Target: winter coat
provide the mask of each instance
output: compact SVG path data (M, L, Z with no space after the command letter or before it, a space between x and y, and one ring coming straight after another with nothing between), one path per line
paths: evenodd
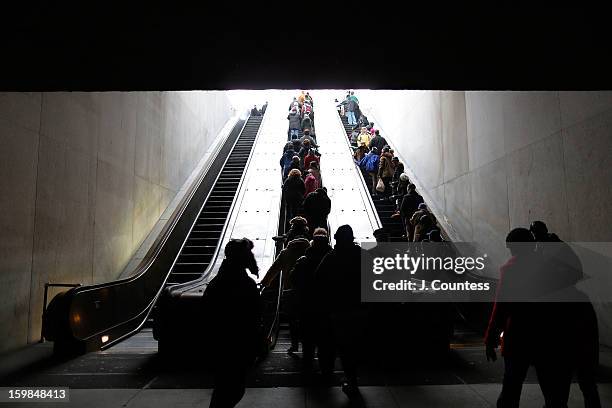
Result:
M283 179L287 177L289 172L291 168L292 159L295 154L295 153L291 148L284 153L280 160L280 164L282 171Z
M287 118L289 121L289 129L300 129L300 120L301 122L300 115L296 112L297 113L290 112Z
M282 250L271 266L262 280L262 285L269 286L277 275L282 271L283 275L282 280L284 289L291 289L291 278L290 273L294 266L298 258L304 255L305 251L310 247L309 241L305 238L298 238L289 242L286 248Z
M329 214L331 210L331 201L327 194L319 192L315 192L308 195L304 202L304 215L309 221L313 221L322 222L326 219Z
M319 187L316 177L313 174L309 173L305 179L304 182L305 188L304 197L313 192Z
M378 170L380 157L379 155L372 152L371 152L362 158L359 164L361 168L365 170L370 173L372 172L376 173Z
M366 132L364 133L360 133L357 139L357 143L358 145L362 145L369 146L371 138L370 134ZM379 152L380 154L380 149Z
M370 149L374 147L376 147L380 153L382 150L388 144L385 138L379 135L378 135L371 138L368 146L369 146Z
M301 177L288 177L285 181L282 188L283 193L283 197L286 203L297 205L301 204L303 200L305 189L304 182Z
M309 116L305 116L301 123L301 129L311 129L312 127L312 121Z
M304 168L307 169L309 168L311 162L319 162L319 158L314 154L313 154L311 150L311 154L305 156L304 159Z
M315 286L316 296L324 312L331 314L340 312L341 313L361 308L361 266L363 249L354 243L347 246L337 246L323 258L315 273Z
M305 313L316 313L318 302L316 295L316 284L315 273L321 261L332 249L328 243L313 242L310 247L306 249L305 254L297 260L293 269L290 274L290 278L292 282L292 287L295 290L300 312Z
M379 177L388 178L386 177L391 178L393 175L393 168L391 160L393 156L389 153L383 153L380 158L379 165L378 175Z
M410 191L403 197L400 208L400 213L402 218L408 221L413 214L418 208L418 205L424 202L422 196L415 191Z
M206 287L202 299L202 304L207 317L206 324L207 331L219 334L212 339L215 352L223 350L223 354L232 352L234 358L244 359L246 364L253 359L258 351L257 346L261 341L259 328L262 310L262 306L258 290L255 281L248 276L245 268L225 259L222 263L217 274ZM218 313L221 309L224 313Z
M356 109L357 103L353 100L349 98L349 99L346 105L347 111L352 112L354 112Z

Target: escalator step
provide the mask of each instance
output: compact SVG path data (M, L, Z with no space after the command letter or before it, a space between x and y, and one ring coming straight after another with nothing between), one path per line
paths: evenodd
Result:
M209 264L210 263L199 263L195 262L189 263L182 263L176 262L172 269L171 274L188 273L197 273L201 274L205 271Z

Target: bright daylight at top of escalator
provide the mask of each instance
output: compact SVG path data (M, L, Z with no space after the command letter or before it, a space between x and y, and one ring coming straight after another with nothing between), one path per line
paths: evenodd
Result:
M611 401L612 366L611 199L612 92L383 90L379 89L236 89L212 91L66 92L0 93L1 164L3 203L0 287L4 290L0 342L0 402L24 406L38 402L65 403L72 406L137 407L141 406L398 407L478 407L600 407Z

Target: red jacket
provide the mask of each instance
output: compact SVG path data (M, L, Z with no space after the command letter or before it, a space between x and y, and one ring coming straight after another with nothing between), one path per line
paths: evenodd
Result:
M307 169L309 168L311 162L313 162L313 161L318 163L319 162L319 158L316 155L312 154L310 155L306 155L304 159L304 168Z

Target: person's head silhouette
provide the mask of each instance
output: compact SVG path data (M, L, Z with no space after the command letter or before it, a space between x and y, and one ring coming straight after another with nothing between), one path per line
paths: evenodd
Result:
M533 221L530 226L530 230L534 237L536 241L539 241L546 240L548 236L548 229L546 224L542 221Z
M509 232L506 238L506 246L510 251L513 256L519 256L528 254L534 252L534 239L530 231L526 228L518 227L520 228L515 228Z
M231 263L240 266L238 267L249 269L253 274L258 275L258 267L252 250L254 246L253 242L245 237L241 239L232 239L226 244L224 252L226 260Z
M341 246L348 246L352 244L354 240L353 232L352 228L348 225L341 225L337 230L334 236L337 245Z

